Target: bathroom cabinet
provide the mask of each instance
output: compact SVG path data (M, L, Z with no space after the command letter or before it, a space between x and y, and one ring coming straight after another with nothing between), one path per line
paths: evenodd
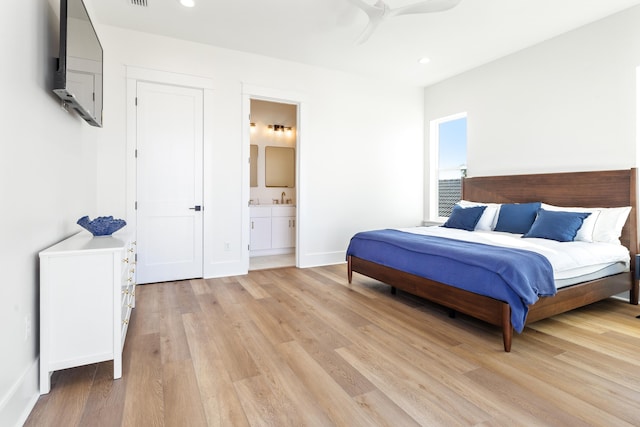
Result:
M251 227L250 250L250 256L258 256L273 255L291 253L295 247L296 233L296 210L295 206L287 205L260 205L250 207Z

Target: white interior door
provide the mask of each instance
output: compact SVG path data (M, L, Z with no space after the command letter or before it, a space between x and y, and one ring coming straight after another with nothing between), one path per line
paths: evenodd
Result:
M137 179L136 200L138 265L137 270L137 283L146 283L202 277L203 270L203 215L202 211L203 189L203 90L144 82L138 82L136 89L137 102L136 117L137 165L136 169Z

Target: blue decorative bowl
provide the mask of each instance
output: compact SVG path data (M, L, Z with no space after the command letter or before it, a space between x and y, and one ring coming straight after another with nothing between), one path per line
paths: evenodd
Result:
M88 216L84 216L76 222L81 226L90 232L95 236L109 236L126 225L126 221L119 219L115 219L111 216L98 217L91 221Z

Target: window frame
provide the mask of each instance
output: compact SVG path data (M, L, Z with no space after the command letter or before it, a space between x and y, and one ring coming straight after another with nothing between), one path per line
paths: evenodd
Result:
M430 121L430 131L429 180L429 217L431 221L442 222L446 221L449 217L443 217L439 216L439 189L438 189L440 139L440 125L447 122L469 117L466 111L458 113L436 119ZM468 135L467 142L468 144Z

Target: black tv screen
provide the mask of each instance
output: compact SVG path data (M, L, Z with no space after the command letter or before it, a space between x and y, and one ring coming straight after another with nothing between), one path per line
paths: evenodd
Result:
M82 0L60 0L60 43L58 65L54 79L54 91L63 101L76 110L81 117L93 126L102 127L103 93L103 50L85 6Z

